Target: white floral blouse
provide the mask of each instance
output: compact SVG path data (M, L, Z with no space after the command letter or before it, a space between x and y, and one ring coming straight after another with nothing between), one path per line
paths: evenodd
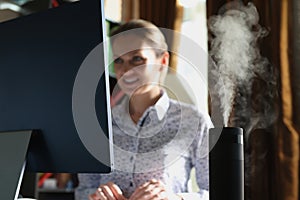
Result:
M148 108L140 119L137 124L132 121L128 112L128 99L125 98L122 102L114 107L112 111L112 118L114 149L114 171L109 174L78 174L79 181L79 185L76 189L75 194L75 200L84 200L88 199L88 195L95 192L96 188L101 184L111 181L118 185L122 190L125 197L129 197L134 191L136 187L153 178L158 179L165 183L168 189L179 194L185 199L208 199L209 178L208 157L208 132L212 125L211 121L208 115L200 112L192 105L181 103L170 99L165 92L154 106ZM190 178L190 172L194 166L196 170L196 178L200 191L196 193L188 192L188 181Z

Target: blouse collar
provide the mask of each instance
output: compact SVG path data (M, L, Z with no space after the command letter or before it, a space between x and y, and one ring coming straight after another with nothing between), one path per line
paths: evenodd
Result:
M154 110L156 114L158 120L161 121L164 117L166 114L170 104L170 100L167 94L164 90L161 90L161 94L162 94L158 101L155 104L155 105L149 107L144 113L140 119L141 120L143 120L148 113L152 110ZM119 104L114 107L112 111L113 117L114 119L118 121L122 121L124 123L129 123L129 124L133 123L130 117L129 110L129 98L126 96Z

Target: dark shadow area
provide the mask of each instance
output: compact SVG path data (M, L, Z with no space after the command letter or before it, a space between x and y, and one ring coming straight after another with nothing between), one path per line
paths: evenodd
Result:
M80 1L78 0L0 0L0 22L8 21L9 20L28 15L49 9L59 7L68 4Z

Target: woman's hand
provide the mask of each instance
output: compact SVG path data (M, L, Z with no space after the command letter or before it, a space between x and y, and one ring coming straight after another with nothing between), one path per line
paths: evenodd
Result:
M173 193L169 193L167 192L164 184L160 181L153 179L149 181L138 187L134 192L129 199L130 200L181 200L182 198L177 195Z
M127 200L123 195L121 189L115 184L111 182L106 183L108 184L103 184L98 187L97 191L89 196L89 200Z

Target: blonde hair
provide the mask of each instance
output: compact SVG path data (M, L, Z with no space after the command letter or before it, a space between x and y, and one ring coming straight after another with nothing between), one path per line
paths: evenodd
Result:
M123 24L116 29L112 31L110 35L111 37L111 43L113 43L115 38L111 36L134 34L144 39L147 43L149 45L155 50L157 56L161 56L164 52L168 51L168 47L165 38L163 34L159 29L158 27L151 23L151 22L140 19L135 19ZM137 31L128 31L131 30L135 30L133 29L137 29Z

